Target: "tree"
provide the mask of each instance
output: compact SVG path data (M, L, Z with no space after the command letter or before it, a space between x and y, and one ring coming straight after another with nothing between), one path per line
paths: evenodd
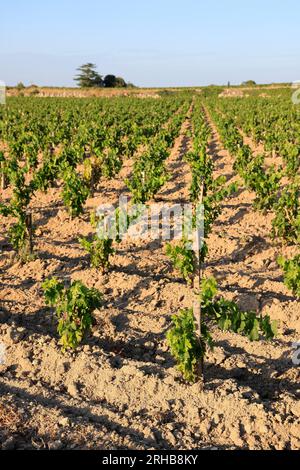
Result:
M19 91L20 91L24 89L25 89L25 85L21 82L19 82L16 87Z
M102 77L96 70L96 65L91 63L88 63L81 66L77 69L80 72L74 79L78 84L80 88L102 87L103 86L103 82Z
M110 88L115 87L116 85L116 76L111 74L109 74L105 76L104 81L104 86Z
M109 74L110 75L106 75L104 79L104 86L109 88L120 87L126 87L127 85L125 81L122 77L116 77L115 75Z
M254 86L256 85L256 82L253 80L249 80L242 83L243 86L251 86L249 87Z
M119 87L126 87L127 85L125 81L122 77L116 77L116 85L114 86Z

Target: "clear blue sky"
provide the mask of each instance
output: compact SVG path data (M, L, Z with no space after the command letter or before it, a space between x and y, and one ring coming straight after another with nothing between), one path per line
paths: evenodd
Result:
M83 1L69 0L18 0L6 1L1 1L0 51L0 79L11 85L21 81L27 84L34 83L41 85L72 86L76 67L87 61L96 63L101 74L111 73L120 75L140 86L192 86L209 84L239 83L244 80L253 79L261 83L300 80L300 4L299 0L252 0L248 2L233 0L154 0L150 1L124 0L87 0Z

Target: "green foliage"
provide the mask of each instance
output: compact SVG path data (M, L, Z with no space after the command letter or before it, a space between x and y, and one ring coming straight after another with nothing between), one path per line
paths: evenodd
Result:
M213 177L214 165L212 160L207 152L208 140L210 133L205 122L202 109L198 110L199 116L196 112L193 118L194 127L197 133L194 138L193 150L186 155L186 160L190 163L192 174L192 182L190 188L190 201L196 205L199 201L202 185L203 187L203 196L202 201L204 208L204 232L206 237L210 232L213 224L221 212L221 202L232 194L237 191L238 187L237 183L232 183L226 187L226 177L222 176L215 178Z
M223 298L217 298L217 281L213 278L208 279L203 279L201 285L201 339L197 338L193 312L191 309L185 310L181 310L178 315L174 315L172 318L173 325L167 334L167 338L171 353L177 362L178 368L182 373L185 379L190 382L196 381L197 377L195 372L197 364L206 353L208 348L212 349L214 343L210 332L210 328L215 325L224 331L229 331L247 336L252 341L259 341L261 334L267 341L275 337L277 333L277 323L271 321L269 316L262 317L251 311L247 312L241 311L235 302L228 301Z
M299 136L298 114L282 99L275 108L271 99L259 101L257 97L247 100L224 100L216 102L214 98L210 104L210 111L216 123L224 145L235 158L234 168L245 181L247 186L256 193L254 204L255 208L263 211L272 209L275 214L273 221L273 237L280 238L289 243L299 243L300 239L299 184L298 172L300 163L299 154ZM256 144L263 143L266 152L271 153L274 159L278 155L282 155L285 165L278 168L272 167L266 168L263 156L256 156L249 146L244 144L242 136L237 126L253 139ZM282 189L282 177L287 175L290 180L289 184ZM285 119L288 114L289 119Z
M211 159L206 155L206 151L199 155L198 154L194 155L190 153L187 158L190 159L191 166L192 172L192 181L190 189L190 199L192 202L196 202L199 200L199 196L201 189L202 183L204 183L206 190L212 186L213 182L213 163Z
M168 180L168 175L164 163L169 154L169 150L178 134L184 117L184 113L183 111L177 115L175 115L170 123L166 128L162 128L150 144L147 149L134 164L133 172L130 179L125 180L125 182L132 194L134 203L139 203L144 204L153 198Z
M204 355L200 344L196 336L196 331L194 318L192 309L187 309L185 310L181 310L178 315L174 315L172 318L173 325L167 334L167 339L171 353L177 362L179 371L183 374L184 379L190 382L194 382L196 379L195 369L199 360Z
M194 256L194 252L188 244L188 240L182 239L178 245L172 245L171 243L167 243L166 248L166 255L170 258L174 265L175 269L179 270L182 276L188 284L192 284L194 274L195 270L194 266L195 264Z
M218 325L223 331L230 331L247 336L250 341L256 341L260 339L260 335L262 335L268 340L272 339L277 333L277 327L275 322L271 322L268 316L264 317L258 316L256 312L242 312L234 302L223 299L220 299L210 306L209 311L214 314Z
M13 187L13 194L10 202L5 204L0 201L0 214L6 217L11 216L17 219L10 227L8 231L8 237L20 260L25 262L32 258L32 250L31 241L34 231L28 221L32 220L28 218L28 207L34 191L34 188L32 184L27 184L25 179L26 169L19 166L16 159L12 158L13 159L5 161L5 173L8 178L10 183Z
M106 75L104 79L104 86L109 88L113 88L117 87L120 88L125 87L127 86L125 80L121 77L117 77L114 75L108 74L110 75Z
M238 187L237 183L232 183L226 187L222 185L226 182L225 181L224 177L219 177L214 180L210 189L203 199L204 211L204 231L206 236L211 232L212 226L221 213L222 209L221 202L232 195L237 191Z
M113 244L114 240L112 235L114 234L106 233L106 229L103 215L99 216L96 212L92 212L90 219L91 226L98 231L91 237L85 237L79 238L79 241L84 250L90 255L91 266L95 268L100 268L102 272L106 272L109 268L110 264L109 259L114 252ZM116 226L114 227L116 231L115 235L117 235L117 231L118 225L116 219Z
M74 79L78 84L80 88L102 87L103 86L103 82L102 78L100 74L96 72L96 65L91 63L88 63L81 66L77 69L80 72Z
M247 186L257 194L253 205L256 210L267 210L272 209L278 198L279 184L283 174L279 171L276 171L274 167L265 170L263 165L264 161L264 156L258 156L253 159L245 166L244 175L245 181Z
M23 263L32 259L32 255L30 243L30 240L34 233L33 227L29 227L26 223L26 215L20 214L17 222L12 225L8 231L9 239L14 249L17 251L18 257ZM0 212L1 214L1 207ZM31 233L28 232L31 231Z
M71 216L73 218L78 216L84 212L83 206L87 199L89 195L89 190L84 182L80 177L71 167L67 167L63 172L62 176L64 183L63 187L62 196L64 203L68 208Z
M72 217L81 215L89 190L95 189L100 177L113 178L121 169L123 156L133 156L139 145L143 144L154 149L155 159L164 158L169 154L164 149L173 139L189 104L189 99L178 94L161 100L142 100L132 97L108 100L104 98L84 100L57 98L43 100L15 97L9 99L9 105L0 109L0 138L5 150L0 150L0 170L3 188L10 186L10 199L0 202L1 215L12 218L7 225L9 238L21 259L29 257L33 231L26 218L33 195L38 191L46 191L52 187L57 187L62 179L62 197ZM96 159L97 165L84 165L84 176L77 171L89 155L90 160ZM167 131L163 128L171 118L172 122ZM183 107L179 117L176 112ZM153 186L160 187L162 182Z
M197 367L209 348L213 348L213 341L210 331L211 327L215 325L225 331L230 331L245 335L252 341L258 340L262 334L267 340L275 337L277 326L275 322L271 322L269 317L258 316L256 312L242 312L236 303L217 297L217 283L215 279L210 279L202 279L199 293L195 292L194 295L200 295L199 308L199 319L201 316L201 333L196 331L194 313L191 309L180 311L178 315L172 317L172 326L167 335L171 353L177 362L179 369L187 381L193 382L199 379L199 368ZM214 163L207 153L208 139L209 133L205 124L201 109L198 108L193 119L194 129L197 133L195 138L193 151L188 153L186 159L191 164L192 176L192 182L190 190L191 200L194 204L194 213L192 217L192 225L195 231L199 223L198 218L198 202L202 201L204 208L203 217L205 238L211 232L213 224L221 212L221 202L238 190L238 186L235 182L225 187L226 177L213 178ZM184 238L180 244L174 246L167 244L167 254L186 281L191 285L195 275L200 276L198 270L203 264L208 251L205 240L199 254L199 262ZM276 178L270 182L271 189L265 179L260 189L260 200L265 204L270 203ZM227 141L227 146L236 152L236 137L241 142L234 128L230 126L224 131ZM242 174L250 161L250 151L240 153L237 165ZM262 171L259 175L261 184L263 178ZM254 171L257 185L258 172Z
M298 143L298 145L293 142L286 142L285 144L284 142L281 152L281 154L285 162L286 168L286 174L291 178L295 177L300 167L300 147Z
M18 91L21 91L25 89L25 85L21 82L19 82L16 87Z
M278 197L279 185L282 175L282 171L276 171L274 166L266 170L264 166L264 156L260 155L254 156L249 146L244 145L236 150L236 159L234 167L245 181L246 185L250 190L254 191L256 196L253 205L256 210L263 210L263 211L271 209L275 203Z
M293 259L288 260L281 256L278 258L278 262L279 266L283 269L284 275L284 282L288 289L290 289L297 298L300 298L300 255L296 255Z
M126 180L125 182L132 194L134 203L139 203L143 204L152 199L155 195L166 182L168 178L163 162L167 155L167 149L165 144L163 143L156 146L155 151L143 154L138 161L135 162L132 176L130 180Z
M67 348L76 349L83 339L85 334L90 331L92 324L92 314L94 310L100 307L102 295L99 291L93 288L89 289L80 281L74 281L69 288L65 288L57 279L53 278L45 281L42 285L44 292L46 304L55 307L56 315L58 319L58 325L57 330L60 337L60 343L65 351Z
M91 193L94 191L99 183L102 173L101 162L99 158L95 157L85 158L84 163L83 178L86 184L90 189Z
M102 174L105 178L110 179L114 178L120 171L122 167L123 162L122 159L119 154L118 149L111 148L107 153L107 154L103 156L102 160L101 165Z
M246 86L251 87L256 86L256 82L253 80L246 80L248 81L245 81L241 84L244 86Z
M223 298L216 298L218 292L216 280L212 278L207 279L203 278L201 286L201 293L202 313L203 317L207 322L211 321L224 331L230 331L247 336L252 341L259 340L261 334L268 340L272 339L277 333L277 326L276 322L271 322L269 316L262 317L257 315L257 313L252 311L245 312L241 310L235 302L227 300Z
M103 239L99 239L97 235L93 235L92 239L86 238L80 238L79 241L81 245L90 256L91 266L95 268L101 268L102 272L106 272L110 265L109 261L109 257L114 253L113 244L113 240L108 238Z
M131 223L139 216L138 210L134 215L129 215L124 211L119 208L117 208L112 215L114 216L114 220L112 224L106 227L105 219L103 215L99 216L96 212L92 212L90 219L91 226L98 231L91 237L83 237L78 239L81 245L90 256L91 266L95 268L99 268L105 273L110 267L109 257L115 253L114 243L120 243L122 238L122 232L126 232Z
M45 161L43 165L35 174L33 182L34 186L36 190L41 190L42 192L46 192L54 183L57 176L57 168L49 161Z
M278 237L282 238L286 241L300 243L300 189L299 182L295 181L283 189L280 198L274 207L275 211L275 217L272 223L273 227L273 237Z

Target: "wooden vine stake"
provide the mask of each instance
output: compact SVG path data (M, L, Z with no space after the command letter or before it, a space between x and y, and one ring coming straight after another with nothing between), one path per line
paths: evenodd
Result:
M5 190L7 188L8 184L8 179L6 174L5 173L4 168L4 164L2 161L1 166L1 190Z
M33 238L32 219L32 214L31 212L27 212L26 214L25 223L27 231L28 237L28 253L30 256L33 252Z
M201 325L202 321L201 308L201 283L203 275L203 267L201 259L201 250L203 243L203 234L197 217L198 207L202 207L203 203L204 191L204 180L202 180L198 203L195 203L193 210L196 223L194 238L195 267L193 284L194 292L193 313L197 329L196 328L196 332L197 340L201 349L202 349L202 338ZM201 383L201 388L203 385L203 378L204 360L203 355L200 360L197 364L195 372Z

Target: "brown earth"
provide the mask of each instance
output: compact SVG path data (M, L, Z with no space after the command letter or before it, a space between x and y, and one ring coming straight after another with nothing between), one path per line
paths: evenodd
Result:
M205 274L217 277L221 294L238 302L243 308L259 310L280 322L279 337L270 343L263 341L250 343L245 337L213 330L216 348L205 360L205 389L201 392L198 385L188 385L182 379L167 348L165 334L170 325L170 317L181 308L192 306L192 292L173 270L160 241L123 241L117 248L109 274L103 275L89 266L88 259L76 238L90 232L89 211L102 203L117 203L119 194L128 194L123 181L131 173L132 161L126 161L119 177L109 182L105 181L93 198L87 201L87 213L81 218L70 221L64 208L57 188L37 196L32 204L37 230L35 240L36 259L25 265L16 263L6 239L7 219L0 220L2 253L0 263L1 272L0 339L6 346L6 361L0 368L0 440L3 449L45 448L142 449L300 449L299 367L292 364L292 345L300 336L300 305L285 287L276 260L278 253L292 255L296 249L275 244L270 237L272 214L262 215L252 210L253 194L241 188L235 196L224 203L222 213L209 240L210 255ZM76 353L62 353L59 346L52 311L45 307L40 282L53 275L65 280L80 279L90 287L97 287L104 295L103 307L96 311L93 333ZM187 120L168 160L171 177L156 199L172 203L187 200L190 177L189 166L181 159L191 143L185 131L190 126ZM215 128L212 124L213 137L209 149L215 163L216 175L226 175L229 182L237 179L232 170L233 159L221 148ZM3 197L10 196L7 189Z
M26 96L49 97L80 98L108 97L127 96L131 96L141 98L160 98L160 96L157 92L157 90L151 89L125 88L88 88L84 89L80 88L52 88L31 86L20 90L16 88L7 88L6 93L8 97L13 96Z
M8 97L13 96L26 96L49 97L87 98L102 97L127 96L132 96L140 98L160 98L160 92L175 92L188 90L192 90L198 93L201 93L205 87L169 88L111 88L107 89L103 88L85 88L87 89L71 87L46 87L32 85L19 90L17 87L6 87L6 94ZM274 85L260 86L258 85L254 87L241 87L233 86L228 89L226 87L220 95L222 97L246 97L250 95L244 93L245 91L268 90L290 88L290 85ZM267 95L264 97L268 97L268 94L263 93L259 96Z
M224 90L219 94L219 98L243 98L245 95L244 95L244 91L240 89L230 88L228 88ZM246 95L246 96L250 96L248 95Z

